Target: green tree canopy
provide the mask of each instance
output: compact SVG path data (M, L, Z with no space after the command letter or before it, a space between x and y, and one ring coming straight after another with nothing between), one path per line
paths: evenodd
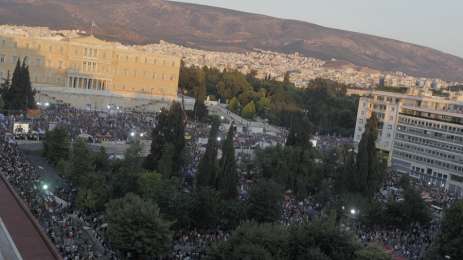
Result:
M204 187L208 186L210 187L217 188L217 180L218 162L217 158L218 148L219 145L217 140L219 127L219 123L216 119L212 125L209 134L208 142L205 153L201 159L198 166L198 172L196 182L197 180L197 186Z
M283 194L282 187L270 180L270 181L263 179L257 181L250 190L247 209L247 215L249 219L260 223L265 222L274 222L280 219L281 211L282 207L281 205L283 198Z
M462 223L463 215L463 200L460 200L451 207L444 212L444 217L441 224L441 228L440 232L435 241L430 251L427 255L426 259L463 259L463 221Z
M136 257L161 257L167 254L169 249L172 238L172 234L170 230L170 223L162 219L160 215L158 206L154 203L149 201L145 201L136 195L132 194L127 194L124 198L111 201L107 206L106 214L108 223L108 229L107 233L113 246L123 252L127 252L131 253Z
M357 153L355 174L354 178L356 181L352 191L356 191L361 193L367 197L370 198L378 191L382 184L384 177L384 171L376 147L376 141L378 136L378 132L377 128L378 122L374 112L368 120L361 140L358 146L358 151Z
M3 90L3 99L5 102L7 109L15 111L28 109L36 107L35 99L34 97L35 93L32 89L30 78L29 70L26 59L23 60L22 65L19 59L18 59L12 78L10 85L3 85L7 88Z
M254 101L251 101L242 109L241 114L242 117L248 119L253 119L255 117L256 113L256 107Z
M177 173L183 163L183 150L185 146L185 121L183 109L179 103L173 102L169 110L163 109L158 116L158 122L152 132L152 137L151 150L149 155L145 161L145 168L152 170L159 170L159 163L166 149L166 144L172 144L174 148L174 152L172 157L173 172Z
M240 106L241 106L237 98L235 97L231 97L233 98L229 101L228 108L229 110L235 113L236 113L240 110Z
M226 139L223 144L222 149L222 156L219 162L218 181L218 188L222 195L226 199L236 199L238 196L238 177L237 173L235 157L234 140L234 126L233 122L230 126Z
M60 160L67 160L69 155L70 147L70 141L67 132L64 128L58 127L46 132L44 141L43 142L43 154L51 163L56 165Z

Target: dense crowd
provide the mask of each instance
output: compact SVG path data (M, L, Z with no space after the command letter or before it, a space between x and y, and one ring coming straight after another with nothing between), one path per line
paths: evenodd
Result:
M39 171L26 159L24 155L17 147L15 143L7 140L2 136L0 143L0 173L4 175L29 208L31 212L37 219L43 228L62 255L64 259L102 259L106 253L104 249L98 248L98 244L92 239L91 234L74 215L73 205L69 203L75 195L75 191L71 187L65 186L58 190L54 194L44 188Z
M12 121L30 123L30 131L38 133L43 133L49 129L57 126L65 128L71 137L74 138L81 136L87 136L92 142L109 141L125 141L131 137L149 134L154 125L156 115L153 113L125 111L117 109L108 109L108 111L96 111L79 109L64 105L54 105L51 107L41 110L41 114L30 119L25 115L17 115Z
M77 190L66 182L52 193L42 188L40 173L17 147L14 141L6 138L7 129L11 129L11 120L2 120L0 124L0 173L4 175L23 199L65 259L117 259L118 254L112 251L104 235L106 227L104 215L90 212L81 212L75 207L74 203ZM131 133L149 133L155 123L156 115L130 112L110 111L105 112L85 111L63 106L59 106L44 110L39 118L29 121L33 131L43 131L49 127L51 123L64 127L74 137L84 134L91 136L97 141L107 140L112 141L127 140ZM439 229L437 213L432 224L426 227L415 225L408 231L372 229L356 226L356 234L363 243L380 243L394 255L414 259L420 259ZM230 234L219 230L211 231L193 231L175 232L172 251L167 259L201 259L212 242L227 240ZM191 190L201 156L205 152L210 125L201 123L190 123L185 130L191 138L186 144L187 153L191 156L189 162L183 167L183 173L186 180L192 180L184 186ZM280 221L284 225L298 224L320 215L323 207L310 197L299 201L288 191L284 197ZM282 137L269 138L266 133L251 133L247 131L238 131L235 140L238 155L237 159L242 158L240 148L253 149L266 143L284 143ZM413 181L412 183L419 192L427 196L430 204L445 208L456 200L441 187L433 186L423 181ZM400 175L389 173L380 196L386 194L396 200L400 199ZM352 139L328 136L318 138L318 146L323 150L328 150L339 145L350 143ZM244 174L240 174L240 198L245 199L252 180ZM223 141L227 130L222 127L219 132L219 143ZM17 116L14 121L27 120L22 116Z

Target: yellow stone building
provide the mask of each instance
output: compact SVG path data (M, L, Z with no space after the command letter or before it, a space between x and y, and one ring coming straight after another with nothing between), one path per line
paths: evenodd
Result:
M144 50L138 47L129 47L117 43L104 41L91 36L74 35L70 36L56 34L52 35L3 33L0 29L0 79L5 79L9 70L11 74L18 60L26 59L30 70L32 86L39 91L38 99L44 99L51 98L80 107L101 108L112 104L124 107L142 106L156 100L170 101L177 98L178 84L180 65L180 58L162 55Z

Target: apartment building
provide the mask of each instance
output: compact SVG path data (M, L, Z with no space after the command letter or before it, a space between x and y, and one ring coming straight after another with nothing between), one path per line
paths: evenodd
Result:
M149 100L158 98L167 99L175 99L177 96L180 65L180 58L146 51L140 48L125 46L121 44L98 39L92 36L78 34L74 35L65 35L49 32L45 34L32 29L28 30L4 30L0 29L0 79L7 77L8 72L12 73L18 60L25 60L29 66L33 87L40 92L79 106L105 106L114 101L125 97L133 100L136 104L137 99ZM86 102L90 104L81 104Z
M388 154L388 163L395 170L425 181L432 185L436 185L447 188L451 192L463 196L463 102L460 95L448 98L432 96L426 93L420 93L412 90L407 94L377 91L366 91L356 92L360 97L354 141L356 147L361 139L366 122L373 112L379 120L377 145L378 149Z

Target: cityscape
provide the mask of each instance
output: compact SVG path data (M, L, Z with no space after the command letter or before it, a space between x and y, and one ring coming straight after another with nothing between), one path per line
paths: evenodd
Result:
M311 259L324 260L432 260L463 259L463 75L463 58L414 44L291 20L209 6L206 1L176 2L157 0L99 2L83 4L79 1L71 2L0 0L0 186L0 260L115 260L122 259L171 260ZM297 18L297 8L308 8L305 3L286 8ZM257 11L243 2L239 10ZM367 14L357 14L366 22L372 22ZM282 4L269 0L269 6ZM323 3L312 7L323 9Z

